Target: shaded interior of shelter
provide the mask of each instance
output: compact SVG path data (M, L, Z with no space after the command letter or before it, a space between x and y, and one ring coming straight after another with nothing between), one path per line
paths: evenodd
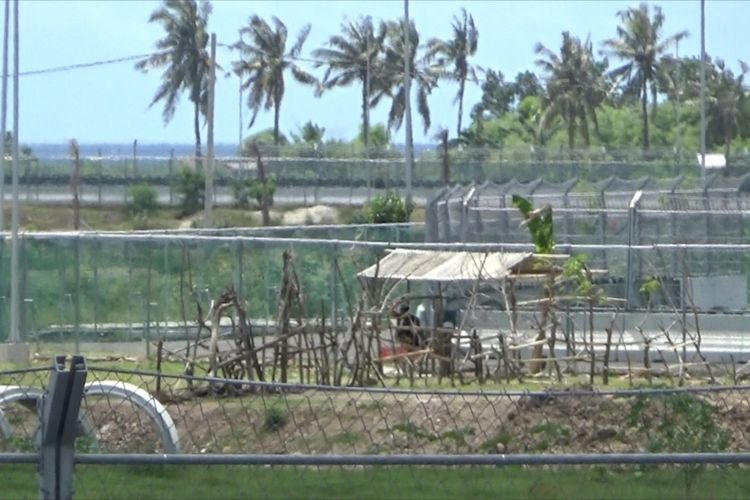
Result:
M448 322L457 327L461 318L459 312L477 308L508 310L517 306L509 303L507 287L513 286L513 300L532 300L539 297L539 292L547 278L558 276L569 256L563 254L543 255L530 252L458 252L427 250L393 249L377 262L361 271L357 275L362 285L374 291L373 295L382 297L384 284L400 289L397 300L412 301L420 306L414 309L424 325L442 325Z

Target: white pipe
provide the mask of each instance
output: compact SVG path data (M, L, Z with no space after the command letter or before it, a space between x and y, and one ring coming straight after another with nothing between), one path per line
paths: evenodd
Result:
M211 37L209 79L208 109L207 124L208 129L207 138L207 167L205 171L204 213L204 227L211 227L213 224L213 193L214 185L213 180L215 163L214 150L214 111L215 89L215 77L216 37L215 33L211 33Z
M705 186L706 178L705 155L706 157L706 110L705 103L706 97L705 92L706 88L706 63L705 40L705 0L701 0L701 63L700 86L700 99L701 103L700 114L700 142L701 164L701 175L702 185Z
M414 160L413 155L413 138L411 108L411 63L410 58L411 54L410 39L410 33L409 4L408 0L404 0L405 23L404 36L405 79L404 83L405 91L406 136L406 202L409 206L412 202L412 184L413 164Z
M2 141L2 145L0 157L0 229L5 230L5 211L4 207L5 195L5 157L7 153L5 146L5 141L7 122L7 90L8 68L9 23L10 11L10 0L5 0L5 10L3 40L2 85L0 111L0 141Z
M19 130L19 0L14 0L14 44L13 105L13 144L12 179L11 263L10 322L9 342L20 342L20 280L18 231L19 221L19 200L18 196L19 178L19 150L18 146Z

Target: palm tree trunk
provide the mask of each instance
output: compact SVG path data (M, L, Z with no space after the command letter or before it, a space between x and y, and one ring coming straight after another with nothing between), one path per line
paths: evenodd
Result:
M448 129L443 129L440 135L442 146L442 180L444 185L447 186L450 184L450 161L448 145Z
M279 145L279 127L280 105L280 101L277 96L274 103L274 145L277 146Z
M463 101L465 85L465 81L463 78L460 82L459 95L459 103L457 128L457 132L456 137L460 137L461 131L462 120L463 110Z
M645 78L642 84L642 103L643 135L643 142L644 152L650 148L649 139L648 109L648 90Z
M575 132L575 117L570 109L568 112L567 121L568 142L569 152L572 158L573 153Z
M194 104L194 123L195 145L195 157L196 165L199 169L202 168L201 155L202 157L201 148L200 119L200 106L198 100Z
M731 136L728 134L726 134L724 140L724 150L725 148L724 154L726 162L726 166L728 167L730 163L730 152Z
M362 87L362 111L363 127L362 131L365 151L367 151L369 144L369 116L368 109L369 99L368 92L367 83L364 83Z

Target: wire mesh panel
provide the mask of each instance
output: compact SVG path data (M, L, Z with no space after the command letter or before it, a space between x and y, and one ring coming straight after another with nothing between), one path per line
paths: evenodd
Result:
M582 391L541 392L362 389L256 383L179 377L103 368L90 371L87 390L112 380L143 393L100 393L84 414L101 411L102 421L111 420L113 428L122 427L112 419L130 415L131 410L120 406L123 402L141 405L140 395L157 394L152 405L169 413L161 422L174 422L182 453L223 453L336 455L379 454L509 454L742 451L748 448L748 436L741 430L750 408L750 395L744 387L676 390L639 390L605 393ZM129 440L114 439L112 447L98 434L102 451L159 452L163 444L151 434L152 425L127 425ZM685 438L671 434L670 427L693 425L703 416L706 420L697 428L690 428Z
M495 496L529 497L542 494L547 498L606 498L616 486L620 497L740 497L750 485L743 464L750 461L745 421L750 417L750 390L747 386L654 388L595 391L585 388L538 391L483 388L443 389L353 388L206 378L105 367L89 367L75 434L74 490L80 498L191 497L215 494L275 498L304 495L311 498L371 498L415 496ZM39 426L37 408L45 393L50 368L0 371L0 460L5 498L29 498L38 491L34 465L16 452L37 453Z

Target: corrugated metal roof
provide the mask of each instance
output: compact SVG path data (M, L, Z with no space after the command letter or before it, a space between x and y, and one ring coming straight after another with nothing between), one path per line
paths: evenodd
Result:
M442 282L488 280L505 280L508 276L521 277L526 275L534 280L551 271L553 262L568 259L567 255L540 255L527 252L455 252L401 249L396 249L375 264L358 273L358 277L400 280Z

